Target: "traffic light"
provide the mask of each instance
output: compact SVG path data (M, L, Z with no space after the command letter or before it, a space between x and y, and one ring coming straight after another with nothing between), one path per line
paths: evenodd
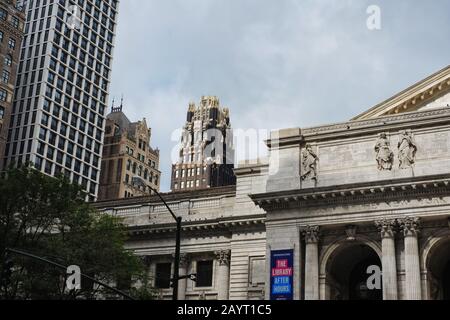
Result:
M10 254L7 251L5 254L1 272L0 279L0 287L4 287L8 286L11 280L13 265L14 267L14 263L12 259Z

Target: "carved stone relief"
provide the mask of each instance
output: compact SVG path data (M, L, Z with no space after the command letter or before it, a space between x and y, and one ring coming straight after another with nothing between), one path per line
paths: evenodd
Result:
M377 163L378 165L378 169L381 171L388 170L392 170L394 158L394 155L390 148L390 142L388 138L386 133L380 133L379 137L375 146L376 158Z
M316 154L312 149L311 145L309 144L308 143L302 153L302 174L301 179L304 180L309 179L313 180L317 180L317 164L319 160L318 156Z
M398 148L399 169L406 169L411 167L414 165L415 161L416 154L418 149L416 144L411 130L400 131L400 134Z

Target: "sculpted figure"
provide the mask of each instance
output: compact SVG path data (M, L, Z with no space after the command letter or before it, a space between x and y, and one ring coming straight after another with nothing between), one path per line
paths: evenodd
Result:
M412 167L415 162L415 158L417 151L417 146L414 140L413 134L412 134L411 130L401 131L398 147L399 152L398 156L399 160L399 165L400 169L406 169Z
M302 153L302 173L301 179L305 181L308 177L309 178L313 180L317 180L317 163L319 159L312 149L311 145L309 144L308 143Z
M378 168L380 171L387 170L392 170L394 155L390 148L390 143L387 137L386 133L381 133L378 139L375 147L376 155L376 159L378 164Z

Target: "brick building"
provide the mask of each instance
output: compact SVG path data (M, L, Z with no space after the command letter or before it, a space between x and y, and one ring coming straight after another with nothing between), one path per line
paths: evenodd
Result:
M23 37L23 32L25 16L23 9L15 0L2 0L0 3L0 159L3 157L6 145L14 92L20 53L20 49ZM0 168L3 162L0 161Z
M145 118L141 121L135 122L131 122L123 112L121 107L113 107L111 113L107 116L100 179L99 200L105 200L147 195L152 193L151 187L159 191L161 173L159 170L159 150L150 148L151 130L148 126Z

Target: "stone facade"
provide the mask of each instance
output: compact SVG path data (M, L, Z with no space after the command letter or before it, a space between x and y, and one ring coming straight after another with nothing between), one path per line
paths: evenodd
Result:
M107 117L100 179L99 200L106 200L148 195L152 194L152 189L159 191L161 173L159 170L159 149L154 149L150 146L151 134L151 130L148 126L145 118L141 121L135 122L131 122L122 111L122 104L118 107L113 107L110 114Z
M297 300L340 300L353 299L419 300L450 299L450 108L446 104L450 96L450 66L352 120L341 123L310 128L294 128L273 132L268 142L269 159L255 163L242 163L235 171L237 178L236 187L216 188L163 195L177 214L183 216L182 253L187 255L180 269L181 274L195 273L203 261L212 261L212 284L206 288L198 288L190 279L182 283L181 299L269 299L271 288L271 251L293 250L293 298ZM157 198L151 197L97 203L97 207L108 213L125 217L132 236L127 247L139 255L149 257L149 270L154 276L159 263L171 263L174 250L174 225L169 214ZM161 298L170 298L170 289L161 289Z
M25 16L23 8L14 0L2 0L0 3L0 89L0 169L3 165L3 161L2 157L4 156L8 133L9 124L11 115L13 98L20 54L20 50L23 37L23 33Z
M218 187L230 185L234 185L236 181L233 171L234 165L234 160L233 135L230 122L229 109L221 107L218 97L207 96L203 96L199 105L197 106L193 103L190 104L188 109L186 123L183 129L181 140L181 144L178 161L172 167L171 187L173 191L197 190L201 189Z
M251 168L244 166L236 170L239 185L216 188L161 194L175 213L183 217L182 242L181 251L183 259L180 265L180 275L197 273L198 262L212 262L212 283L208 286L200 286L190 280L180 280L179 299L208 299L259 300L264 298L266 240L264 223L265 217L264 211L256 207L247 194L264 191L266 164L260 164ZM173 219L165 207L156 196L98 202L94 204L102 211L123 217L128 225L131 238L126 247L138 255L146 257L149 272L155 284L158 264L170 264L173 272L173 257L175 244ZM172 291L170 288L160 288L160 299L170 299Z
M266 222L267 243L269 250L297 248L294 263L300 276L294 283L295 297L308 300L349 299L450 299L450 231L449 227L450 205L450 108L447 103L450 97L450 67L447 67L349 122L303 129L298 128L274 132L268 143L270 150L270 173L266 192L250 196L267 213ZM382 271L382 287L373 289L368 286L369 269L377 265ZM267 276L265 298L269 297L269 276Z

